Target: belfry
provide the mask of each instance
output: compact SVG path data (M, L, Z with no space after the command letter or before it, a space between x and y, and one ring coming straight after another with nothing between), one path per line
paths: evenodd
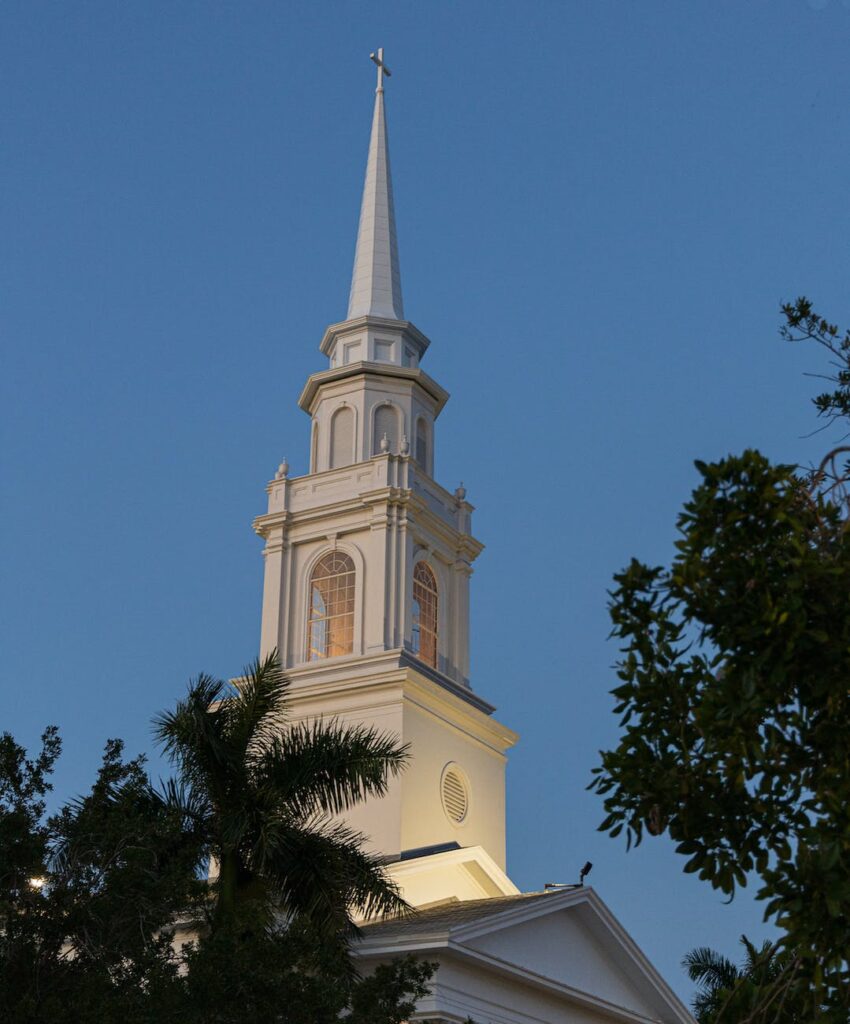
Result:
M331 718L374 726L409 745L411 762L382 799L364 802L346 815L346 823L364 834L418 914L410 920L365 923L358 953L365 967L408 951L439 964L431 992L411 1019L449 1022L636 1021L690 1022L692 1018L591 888L578 884L544 892L521 893L506 874L505 755L518 737L493 717L494 708L471 686L469 650L470 577L483 545L472 534L473 509L462 486L451 492L434 479L439 416L450 396L422 367L430 341L404 314L383 85L389 73L380 50L374 55L378 77L347 317L327 328L319 346L328 366L309 376L298 402L311 421L309 474L292 479L284 462L268 485L268 509L253 524L266 545L260 655L277 650L290 681L293 719Z

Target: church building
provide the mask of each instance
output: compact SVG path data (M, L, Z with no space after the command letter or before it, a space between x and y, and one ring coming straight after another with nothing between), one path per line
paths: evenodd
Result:
M495 708L471 686L469 650L470 578L482 545L473 535L471 505L462 486L451 492L434 480L439 416L450 396L422 367L431 341L404 315L384 100L386 69L380 49L374 56L378 79L347 317L327 327L319 347L328 365L309 376L298 402L311 421L309 474L292 478L284 462L268 486L268 510L253 523L266 545L260 655L277 650L291 683L292 714L297 721L322 716L375 726L410 746L411 762L382 799L367 800L345 816L348 824L364 834L417 914L406 920L365 923L357 954L367 967L407 952L440 965L414 1018L448 1024L560 1024L564 1022L691 1022L690 1015L591 887L581 885L522 894L506 874L505 768L516 734L494 717Z

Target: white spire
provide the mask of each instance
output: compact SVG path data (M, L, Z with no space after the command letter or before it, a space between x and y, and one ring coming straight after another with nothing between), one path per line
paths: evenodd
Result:
M383 62L383 49L370 56L378 66L378 81L356 249L347 320L369 315L398 320L404 320L397 243L383 95L383 77L391 74Z

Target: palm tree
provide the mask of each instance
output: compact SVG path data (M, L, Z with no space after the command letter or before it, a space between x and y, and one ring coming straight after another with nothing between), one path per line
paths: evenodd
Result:
M794 1006L795 1000L787 998L787 984L794 980L794 959L787 953L779 950L777 945L766 940L759 949L743 934L740 940L745 948L744 962L740 967L721 954L707 947L695 948L684 957L682 963L690 979L699 986L692 1002L694 1013L700 1024L714 1024L766 1020L780 1024L795 1024L802 1019Z
M253 663L236 686L203 674L189 684L187 697L155 720L156 736L178 771L178 780L170 786L169 797L191 817L206 852L219 867L213 883L214 907L210 922L213 932L241 925L257 914L268 925L281 916L300 919L328 934L351 933L354 914L373 915L403 912L408 908L376 859L363 852L364 837L333 818L367 796L384 796L390 776L396 776L405 766L408 751L392 737L362 726L345 726L335 720L288 724L290 686L275 653Z

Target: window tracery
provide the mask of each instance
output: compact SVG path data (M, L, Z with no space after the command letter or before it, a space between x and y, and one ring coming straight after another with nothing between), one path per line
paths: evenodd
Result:
M328 657L334 657L353 653L354 624L355 586L356 575L354 563L350 556L340 551L333 551L320 558L313 570L310 583L310 604L307 628L308 660L313 661Z
M428 562L420 561L414 566L413 581L413 618L412 641L413 650L423 662L435 668L437 667L438 603L438 592L436 578Z

